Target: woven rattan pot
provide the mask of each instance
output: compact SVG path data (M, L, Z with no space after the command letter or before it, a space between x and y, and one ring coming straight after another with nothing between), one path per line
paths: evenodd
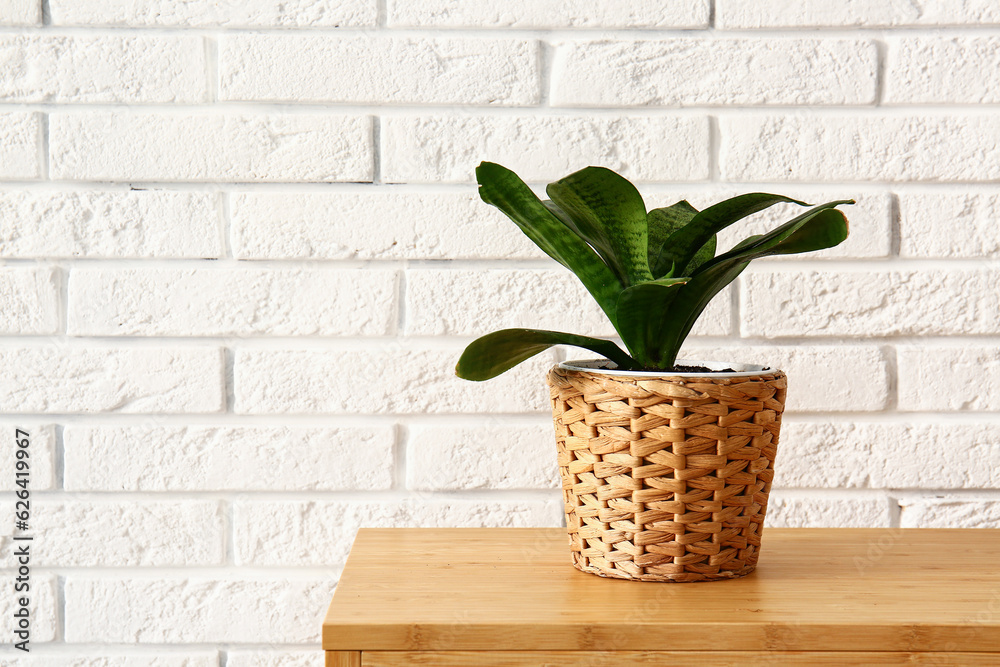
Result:
M608 370L609 361L566 362L553 367L548 376L573 565L582 571L602 576L645 581L686 582L735 578L750 573L756 566L786 391L786 377L781 371L761 366L678 360L677 364L733 369L738 372L661 374Z

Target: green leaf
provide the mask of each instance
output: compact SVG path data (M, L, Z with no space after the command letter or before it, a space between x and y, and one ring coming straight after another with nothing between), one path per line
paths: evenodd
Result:
M765 234L749 237L712 261L717 262L731 257L751 255L755 258L778 254L795 254L814 251L836 246L847 238L849 232L846 218L841 212L833 210L836 206L854 204L854 200L839 200L817 206ZM828 213L837 213L832 217Z
M619 326L618 330L631 355L643 366L653 366L661 343L661 332L664 327L664 320L671 312L670 305L679 292L679 287L691 279L685 278L664 278L629 287L621 293L618 300L617 313Z
M696 214L688 224L671 234L662 245L655 263L659 268L672 262L679 267L687 267L695 256L712 236L739 220L779 203L793 203L806 206L803 202L779 195L764 193L750 193L729 199L714 205Z
M670 206L653 209L647 213L648 235L648 251L647 256L650 269L654 278L660 278L668 275L673 268L673 264L669 261L659 265L658 260L663 243L670 235L691 221L691 219L699 212L684 199Z
M757 242L764 235L753 235L741 241L734 246L729 252L737 251L750 246Z
M611 341L559 332L519 328L498 331L484 336L474 341L465 349L456 366L456 374L463 379L478 381L488 380L506 371L527 359L555 345L563 344L586 348L603 356L616 363L622 370L635 367L635 361Z
M730 251L705 264L678 293L671 303L671 318L661 333L664 345L656 364L661 368L672 365L680 348L693 325L711 299L730 283L755 259L771 255L807 252L835 246L848 237L848 223L843 213L831 207L854 202L845 200L819 206L766 234L749 238Z
M613 171L602 167L587 167L547 186L546 191L556 205L567 214L577 232L593 247L615 273L622 284L626 286L652 279L647 258L648 242L646 212L644 202L633 184Z
M714 258L717 248L717 236L713 235L694 255L685 268L683 272L684 275L693 275L701 266Z
M496 207L508 216L534 243L551 257L572 271L581 281L616 327L615 312L618 295L624 287L611 270L588 244L556 217L515 173L497 164L484 162L476 168L477 179L480 185L479 194L483 201Z

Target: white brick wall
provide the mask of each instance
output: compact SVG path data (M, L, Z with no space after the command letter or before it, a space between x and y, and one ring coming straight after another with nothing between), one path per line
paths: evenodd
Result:
M169 112L54 112L49 118L51 177L62 180L99 181L293 182L371 181L373 158L371 119L365 116L294 114L243 114L183 111Z
M11 102L104 103L165 103L192 104L205 102L207 97L206 54L204 39L197 36L77 36L3 35L0 39L0 57L6 65L0 73L0 97Z
M356 530L361 526L559 525L561 506L543 373L556 359L593 357L586 351L553 350L489 383L472 384L452 376L459 352L475 336L500 327L531 326L607 336L614 332L579 284L476 195L473 169L482 160L500 161L537 187L591 163L608 166L637 181L650 209L687 199L698 208L747 191L777 192L815 203L852 197L850 240L829 252L761 261L710 305L682 356L775 365L789 373L790 386L769 517L770 526L1000 527L1000 73L1000 5L994 0L664 0L188 0L0 0L0 452L0 468L14 460L13 428L30 430L36 548L33 651L27 656L0 646L0 663L26 667L139 667L319 667L319 625ZM776 207L722 233L723 248L797 214L792 205ZM11 540L0 531L0 577L10 573ZM1 631L9 625L11 596L0 596ZM0 486L0 514L9 515L14 495Z
M787 39L777 43L756 39L685 39L659 41L616 40L556 42L554 56L552 103L559 106L673 106L778 105L856 105L873 103L876 94L877 58L875 43L869 40L809 39Z

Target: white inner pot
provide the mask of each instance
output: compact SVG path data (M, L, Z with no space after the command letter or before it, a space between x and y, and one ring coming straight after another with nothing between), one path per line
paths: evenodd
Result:
M679 359L675 361L675 365L692 366L701 366L710 369L710 373L703 372L643 371L635 371L617 370L617 366L612 361L605 359L592 359L588 360L575 360L558 363L558 368L574 371L584 371L598 374L648 378L678 377L685 378L705 377L709 375L714 378L730 378L751 377L774 372L775 368L760 365ZM723 372L719 369L733 368L735 371Z

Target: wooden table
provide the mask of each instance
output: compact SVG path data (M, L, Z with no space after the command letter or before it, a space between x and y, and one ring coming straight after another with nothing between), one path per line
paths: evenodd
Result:
M323 624L323 642L328 666L372 666L549 665L553 666L704 665L1000 665L1000 530L871 529L766 529L758 569L744 579L686 584L637 582L609 579L579 572L570 565L565 529L361 529Z

